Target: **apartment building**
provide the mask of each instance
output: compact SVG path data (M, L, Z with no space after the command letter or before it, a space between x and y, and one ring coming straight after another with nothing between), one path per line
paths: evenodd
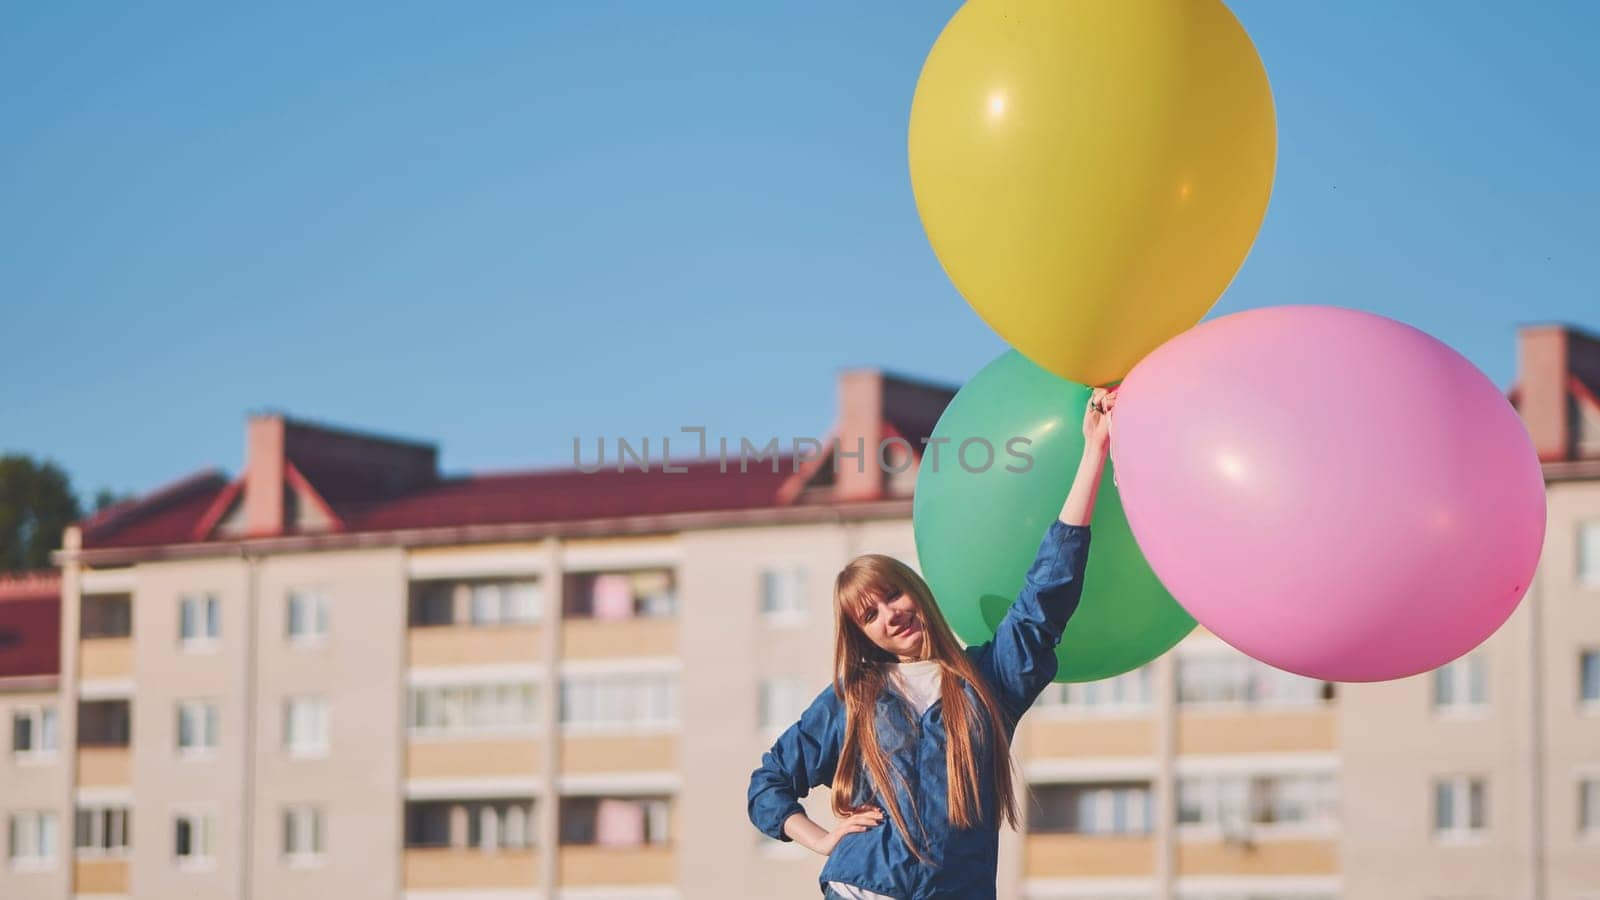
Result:
M56 572L0 576L0 728L3 732L4 755L0 757L0 818L6 828L6 866L0 870L0 897L27 896L66 897L69 883L65 871L69 850L71 820L63 803L68 790L61 719L62 709L59 671L61 584Z
M852 556L875 551L916 560L910 518L917 450L954 391L869 369L840 373L838 415L824 442L841 455L792 452L639 471L642 460L504 475L443 477L434 447L263 415L248 420L242 473L204 472L70 529L61 554L59 664L0 694L13 740L0 772L0 807L11 829L0 897L38 898L552 898L814 897L819 857L759 834L745 820L744 789L761 752L829 679L832 575ZM1246 658L1202 631L1144 670L1095 684L1053 686L1021 725L1015 749L1028 789L1025 833L1002 832L1001 897L1160 900L1575 900L1600 883L1600 344L1567 328L1524 329L1520 378L1513 394L1546 461L1552 521L1539 583L1509 625L1475 654L1428 675L1384 685L1331 685L1281 673ZM890 473L870 460L881 445L896 469ZM825 791L805 802L824 821Z

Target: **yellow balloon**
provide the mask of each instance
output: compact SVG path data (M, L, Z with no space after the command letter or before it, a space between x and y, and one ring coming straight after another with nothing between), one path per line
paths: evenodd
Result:
M1269 83L1254 45L1230 11L1219 0L969 0L949 22L930 53L917 84L909 125L909 165L916 203L931 244L955 286L990 327L1035 363L1074 383L1103 384L1121 378L1149 351L1198 322L1234 277L1258 232L1271 193L1276 155L1275 117Z

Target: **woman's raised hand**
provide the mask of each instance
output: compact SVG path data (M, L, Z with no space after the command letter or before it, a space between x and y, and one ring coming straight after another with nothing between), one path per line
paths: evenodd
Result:
M1109 446L1111 423L1111 413L1116 401L1115 389L1095 388L1084 411L1083 432L1087 443L1099 449L1103 449Z

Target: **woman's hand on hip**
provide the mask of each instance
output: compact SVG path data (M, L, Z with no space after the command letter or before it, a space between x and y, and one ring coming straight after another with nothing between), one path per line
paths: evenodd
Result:
M830 855L840 839L846 835L865 831L871 828L881 826L884 820L884 814L881 809L870 808L839 821L836 826L815 844L813 849L824 856Z

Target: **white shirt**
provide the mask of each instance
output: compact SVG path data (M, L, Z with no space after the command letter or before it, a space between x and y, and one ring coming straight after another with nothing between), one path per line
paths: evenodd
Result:
M926 660L917 662L891 664L888 674L888 686L909 701L919 716L941 697L942 671L936 661ZM839 882L830 882L830 887L836 892L851 900L895 900L892 898Z
M919 716L941 697L942 671L934 659L916 662L891 664L888 675L888 684L910 702Z

